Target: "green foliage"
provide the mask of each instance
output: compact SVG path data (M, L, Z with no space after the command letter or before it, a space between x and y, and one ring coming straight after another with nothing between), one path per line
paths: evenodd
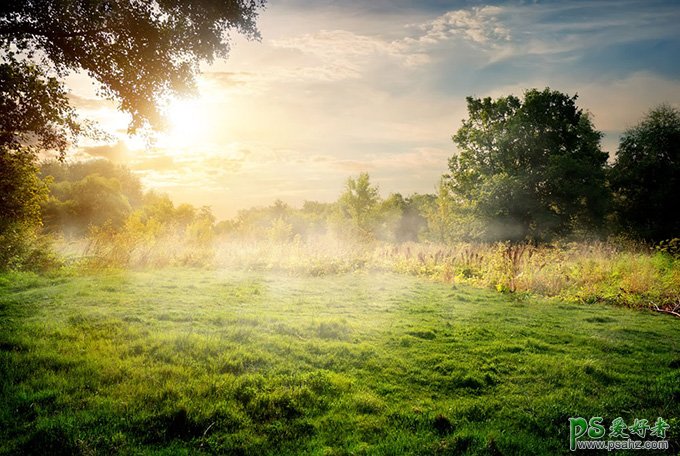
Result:
M29 150L23 149L15 150L5 147L0 147L0 174L2 178L0 182L0 212L2 216L0 220L0 233L7 231L12 225L21 224L35 226L40 224L40 204L47 198L47 186L38 176L34 155Z
M368 174L364 173L357 177L348 179L346 189L336 202L324 203L306 200L300 209L294 208L279 200L267 207L257 207L240 211L235 219L218 223L218 230L224 237L252 241L266 240L283 242L297 239L305 241L326 240L330 234L349 243L358 242L370 242L376 240L396 242L414 241L425 235L427 228L427 222L424 214L433 196L415 194L405 197L399 194L393 194L383 201L379 196L377 187L371 184Z
M378 191L378 187L371 184L368 173L362 173L356 178L349 177L346 183L345 191L340 197L338 201L338 207L340 211L341 222L350 221L349 231L344 231L344 227L340 229L346 235L355 236L360 239L371 240L374 236L376 227L379 222L379 211L378 213L380 199Z
M382 200L376 210L379 215L379 219L381 223L375 230L378 237L391 242L402 242L402 237L410 237L410 233L408 233L407 228L404 224L404 214L407 208L407 203L401 194L395 193L390 195L384 200ZM417 240L417 232L414 239L404 239L407 240Z
M488 291L433 283L404 275L356 273L319 278L215 270L167 269L163 271L44 277L16 272L0 276L0 306L4 319L0 331L0 454L234 454L259 455L342 454L494 454L568 454L568 416L604 416L608 422L619 416L669 420L680 413L680 358L675 344L679 330L673 317L619 308L528 299L519 301ZM675 419L668 435L674 449L678 438Z
M144 194L142 212L145 219L153 219L162 224L171 224L175 218L175 209L174 204L167 194L159 194L153 191ZM180 212L180 220L183 225L186 221L187 211L183 208Z
M423 208L428 227L427 236L428 240L440 243L449 243L459 241L469 241L479 237L481 228L481 221L473 215L473 205L462 199L456 197L446 179L442 178L438 184L436 197L432 199L430 203Z
M0 271L15 270L46 272L60 266L63 260L55 250L51 238L41 234L38 228L19 224L14 224L7 230L0 234Z
M104 160L94 160L69 164L58 162L48 162L41 165L40 174L50 181L50 198L42 205L42 216L46 232L74 236L85 236L90 228L107 225L116 228L122 227L126 219L135 208L139 208L143 202L142 190L140 180L126 168Z
M605 182L605 167L607 156L599 147L601 133L595 130L587 114L583 113L575 104L576 98L547 88L541 91L534 89L525 92L523 101L514 96L502 97L496 100L467 97L469 116L453 137L460 152L449 160L450 175L444 176L452 191L455 204L471 207L475 217L482 221L482 231L477 238L488 240L546 240L567 234L578 228L595 226L602 221L606 209L607 193Z
M658 243L655 247L657 251L665 253L677 259L680 259L680 238L674 238L670 239L664 240Z
M238 238L244 240L268 240L287 241L296 236L303 236L315 228L312 223L325 229L325 219L321 217L314 217L314 220L309 219L304 212L295 210L281 200L276 200L273 204L267 207L256 207L240 211L235 219L218 223L219 232L229 238Z
M431 195L426 195L414 194L405 198L399 193L391 194L391 195L380 203L378 210L381 225L377 231L378 238L385 241L395 242L399 243L413 241L418 241L425 232L427 228L427 221L424 215L425 211L432 203L432 199Z
M187 206L180 206L176 212L174 206L166 206L167 198L154 196L153 202L132 213L121 227L115 227L108 223L101 226L91 226L84 258L86 267L94 269L136 267L199 266L208 266L212 264L214 253L214 218L207 208L188 210ZM186 219L189 212L197 215L191 220Z
M659 241L676 237L680 234L680 169L680 110L667 105L662 105L649 112L639 124L625 131L618 149L615 163L611 170L610 177L611 187L615 194L616 209L619 223L626 232L631 232L640 238L652 241Z
M15 269L44 269L56 261L47 240L39 235L41 223L40 212L41 203L46 200L48 192L47 185L38 176L35 158L31 150L24 148L13 149L9 147L0 145L0 218L0 270Z
M296 233L299 234L305 234L307 238L323 235L328 232L328 221L337 211L337 205L333 203L322 203L314 201L305 201L300 211L301 222L306 228L305 233Z
M271 241L276 242L287 242L292 240L293 234L293 228L291 224L286 222L283 218L277 218L272 224L268 231L268 237Z
M139 179L126 168L103 160L95 160L86 162L67 164L59 162L47 162L41 168L41 172L50 182L50 198L42 207L47 232L66 236L70 240L85 237L87 241L84 262L87 266L95 268L141 266L194 265L205 265L210 263L214 252L213 245L215 237L215 219L209 207L197 208L188 204L182 204L176 207L167 195L151 192L143 193Z
M132 207L137 208L142 203L143 193L142 186L139 177L126 167L104 159L95 159L83 161L64 162L53 160L47 161L40 164L40 176L44 179L49 178L56 186L51 186L51 194L61 201L66 199L59 189L56 184L68 183L70 184L81 181L87 177L95 175L108 179L115 179L119 184L121 193L128 201Z
M128 201L121 193L120 183L114 179L109 179L95 175L91 175L72 185L70 197L67 203L72 213L70 220L83 226L101 226L107 222L115 227L120 227L132 209Z
M195 211L188 211L187 205L182 205L175 212L175 220L181 230L182 222L190 222L186 227L186 234L190 243L200 248L210 248L215 238L215 234L214 229L215 219L209 207L205 206L201 208L191 221L187 216L190 213Z

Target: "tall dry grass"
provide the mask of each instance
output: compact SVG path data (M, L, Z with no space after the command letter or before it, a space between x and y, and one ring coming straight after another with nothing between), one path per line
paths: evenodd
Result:
M680 259L667 252L651 250L643 245L622 245L600 242L556 244L551 245L458 243L444 245L428 243L407 243L401 244L348 242L328 235L303 241L296 237L289 241L224 239L200 234L200 230L175 231L137 224L124 231L98 230L92 232L83 252L81 266L88 268L151 268L179 266L205 267L259 271L276 271L299 275L319 276L369 270L391 271L424 277L448 283L463 283L479 287L494 288L500 292L519 294L532 294L588 303L605 302L634 307L674 306L680 303Z
M680 303L680 260L665 252L652 251L642 246L622 248L610 243L592 242L535 246L527 244L460 244L452 246L420 245L406 245L391 249L389 257L397 271L434 278L439 280L472 284L476 286L493 287L502 292L529 293L584 302L607 302L636 307L667 306Z

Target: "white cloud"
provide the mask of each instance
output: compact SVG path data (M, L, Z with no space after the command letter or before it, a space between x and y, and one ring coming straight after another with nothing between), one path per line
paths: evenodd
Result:
M499 42L506 42L511 40L511 31L500 21L499 16L505 11L500 7L490 6L456 10L448 12L427 23L421 25L420 29L425 33L417 39L422 43L436 43L458 37L482 45L494 45Z
M356 33L346 30L322 30L290 37L272 40L268 43L278 49L293 49L303 54L314 56L320 64L285 70L279 69L276 73L280 78L295 77L332 81L361 77L367 67L376 63L376 59L385 58L396 60L406 67L417 68L430 62L432 47L447 41L457 40L475 44L480 49L497 49L512 40L511 31L500 19L505 9L493 6L486 6L450 11L431 20L423 22L414 26L407 24L402 28L401 35L393 39L386 39L378 35L372 36Z
M286 39L277 40L273 40L272 44L277 47L298 49L322 57L330 59L349 56L361 56L370 55L376 53L390 53L389 44L379 39L357 34L344 30L321 30L315 33L303 35Z

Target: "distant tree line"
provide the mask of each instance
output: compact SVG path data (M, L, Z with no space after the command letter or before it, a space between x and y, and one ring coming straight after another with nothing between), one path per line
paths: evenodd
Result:
M166 231L183 233L187 230L195 230L197 225L205 225L212 232L216 220L208 206L198 207L188 204L175 205L167 195L152 191L144 192L139 177L124 166L115 164L105 159L94 160L67 164L59 161L53 161L42 164L39 175L48 186L49 195L41 204L41 215L44 232L73 238L86 236L94 229L105 229L115 231L130 229L133 223L148 225L152 224Z
M244 239L266 239L274 241L282 241L307 240L331 235L341 240L354 241L382 240L393 242L419 241L427 230L427 220L425 216L434 196L415 194L405 198L396 192L383 200L379 195L378 187L371 183L368 173L362 173L355 178L351 177L347 179L344 191L335 202L325 203L314 201L305 201L300 209L296 209L278 199L272 206L252 208L240 211L234 219L217 223L216 229L218 234Z
M278 242L303 241L329 235L345 240L401 242L412 241L450 242L457 241L481 241L548 242L558 239L581 239L619 234L652 243L680 236L680 210L677 196L680 192L680 110L664 104L653 109L635 126L625 131L612 164L600 147L601 133L594 128L591 117L576 105L576 98L550 89L541 90L528 90L523 97L467 98L468 117L452 138L458 149L433 194L391 194L383 199L367 173L348 178L344 189L335 202L308 201L296 209L277 199L271 206L241 210L235 218L217 223L209 208L174 204L167 195L144 191L138 177L127 168L102 160L72 163L57 161L38 164L30 154L0 152L0 264L4 269L44 261L45 234L77 237L134 231L139 237L164 235L185 236L201 244L220 236L241 239L265 239Z
M603 134L595 129L591 116L576 105L577 97L547 89L528 90L522 99L512 96L490 99L467 98L468 117L452 138L459 151L449 161L449 172L441 178L435 194L413 194L405 197L397 193L382 199L366 173L348 179L344 191L335 203L306 202L300 210L294 210L279 201L271 207L242 211L236 219L222 225L223 231L238 235L266 237L269 229L275 228L277 238L305 237L311 233L335 232L338 236L364 240L449 242L456 241L479 241L548 242L558 239L587 239L618 235L653 243L680 237L680 110L663 104L648 112L639 124L625 131L612 163L599 144Z

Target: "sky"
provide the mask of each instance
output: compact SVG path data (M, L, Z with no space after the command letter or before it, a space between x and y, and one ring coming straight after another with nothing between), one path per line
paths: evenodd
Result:
M98 99L92 82L82 75L72 75L68 80L73 102L83 117L97 121L113 137L106 143L83 142L70 158L76 160L103 157L126 165L139 175L145 187L169 194L177 204L210 205L218 219L233 218L240 209L267 205L278 199L298 208L305 200L336 201L348 177L367 171L383 196L393 193L433 193L441 175L447 171L447 160L457 152L451 138L466 116L466 97L521 95L528 89L549 87L578 97L577 105L592 114L595 127L605 134L601 147L614 156L621 133L638 122L652 107L662 103L680 107L680 1L444 1L270 0L257 22L263 39L251 42L234 35L230 58L202 66L196 98L174 101L168 113L172 127L151 145L142 139L126 136L128 118L117 111L114 103Z

